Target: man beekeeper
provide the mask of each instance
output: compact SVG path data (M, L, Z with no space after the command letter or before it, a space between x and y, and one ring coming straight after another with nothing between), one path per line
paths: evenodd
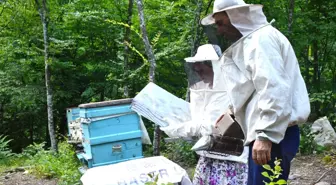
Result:
M306 86L300 72L299 65L293 49L287 38L271 25L267 20L262 10L262 5L257 5L247 4L242 0L215 0L214 3L213 13L202 19L201 24L206 25L216 24L218 33L233 42L232 46L225 50L221 58L223 75L233 111L237 121L241 124L246 137L245 144L250 147L248 185L259 185L264 184L263 181L269 182L269 180L264 178L261 174L264 170L261 165L270 164L273 168L275 158L281 159L282 174L279 178L287 181L290 169L290 163L298 150L300 137L298 124L305 122L310 114L310 105Z

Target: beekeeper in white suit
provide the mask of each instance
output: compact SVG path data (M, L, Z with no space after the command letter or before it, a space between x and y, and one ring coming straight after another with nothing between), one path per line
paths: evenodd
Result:
M202 19L201 24L206 25L215 24L219 34L234 42L223 54L220 60L224 74L223 78L227 87L228 93L234 114L238 122L242 125L246 138L245 144L250 147L249 168L249 185L260 185L270 181L261 175L264 170L261 165L266 164L273 166L275 158L281 159L282 174L279 178L287 181L290 169L290 163L298 150L300 137L298 124L305 122L310 114L310 105L306 86L300 72L299 65L293 49L287 38L276 29L269 23L268 23L260 5L255 5L247 4L242 0L215 0L214 3L213 13Z
M199 81L191 86L190 91L190 107L192 120L186 123L161 128L169 137L173 138L177 137L182 138L199 137L211 135L215 132L214 126L217 120L228 108L230 103L227 92L219 59L222 54L221 49L217 45L206 44L199 47L195 56L184 59L198 75L200 77ZM248 148L246 154L239 157L233 157L229 155L215 154L211 154L205 151L199 151L200 158L196 167L193 182L194 185L222 185L233 184L246 185L247 183L248 165L247 167Z

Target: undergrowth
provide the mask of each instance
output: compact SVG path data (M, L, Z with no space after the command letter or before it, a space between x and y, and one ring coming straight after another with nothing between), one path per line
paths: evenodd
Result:
M0 135L0 173L8 170L12 170L18 167L24 168L27 172L31 174L40 178L53 178L58 180L58 184L63 185L72 184L70 185L79 184L81 176L78 169L81 165L75 155L75 151L72 146L65 141L59 143L59 148L58 153L52 152L51 150L45 149L45 143L37 144L30 145L24 149L22 153L18 154L13 153L8 147L9 142L12 142L4 136Z
M59 180L58 184L78 184L81 176L78 170L80 164L78 160L75 156L75 151L72 146L65 141L59 143L58 154L49 150L44 150L45 143L31 145L26 148L21 155L25 158L27 158L26 165L29 165L31 168L31 173L38 177L45 178L56 178Z
M269 182L263 181L265 185L286 185L287 183L287 181L283 179L279 179L280 175L281 176L283 169L282 170L280 163L281 165L281 159L276 159L274 162L274 168L267 164L262 166L265 170L266 171L262 172L262 176L263 176L268 179Z
M300 127L300 142L299 151L301 155L318 154L322 154L326 149L326 147L321 146L316 143L314 139L317 133L312 133L311 130L311 125L307 124L305 124Z
M165 144L165 148L166 147L163 153L164 156L173 161L184 167L187 167L196 166L198 158L197 154L193 151L191 149L193 145L181 139L182 140L180 140L173 142L169 142Z

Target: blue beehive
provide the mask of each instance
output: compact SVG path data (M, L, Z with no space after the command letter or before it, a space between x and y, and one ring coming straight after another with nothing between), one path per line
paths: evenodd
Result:
M87 163L88 168L99 166L116 163L133 159L142 158L142 142L141 140L142 134L139 115L131 109L131 103L132 99L121 99L123 100L118 100L94 103L79 105L80 110L79 113L81 120L81 124L83 135L83 142L84 152L77 154L78 158Z
M71 133L70 129L70 125L72 121L75 121L78 117L79 119L79 110L81 110L77 107L72 107L74 108L67 108L66 111L67 122L69 123L67 123L68 127L68 131L69 135Z

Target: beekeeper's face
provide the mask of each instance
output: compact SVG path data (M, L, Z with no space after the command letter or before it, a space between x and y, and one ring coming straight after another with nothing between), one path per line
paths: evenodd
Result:
M217 33L222 36L226 37L227 39L232 40L234 41L239 39L242 35L231 23L229 17L226 12L220 12L213 15L217 29Z
M206 83L210 83L212 84L214 74L211 65L208 65L202 62L197 62L193 64L193 70L198 74L202 81L204 81Z

